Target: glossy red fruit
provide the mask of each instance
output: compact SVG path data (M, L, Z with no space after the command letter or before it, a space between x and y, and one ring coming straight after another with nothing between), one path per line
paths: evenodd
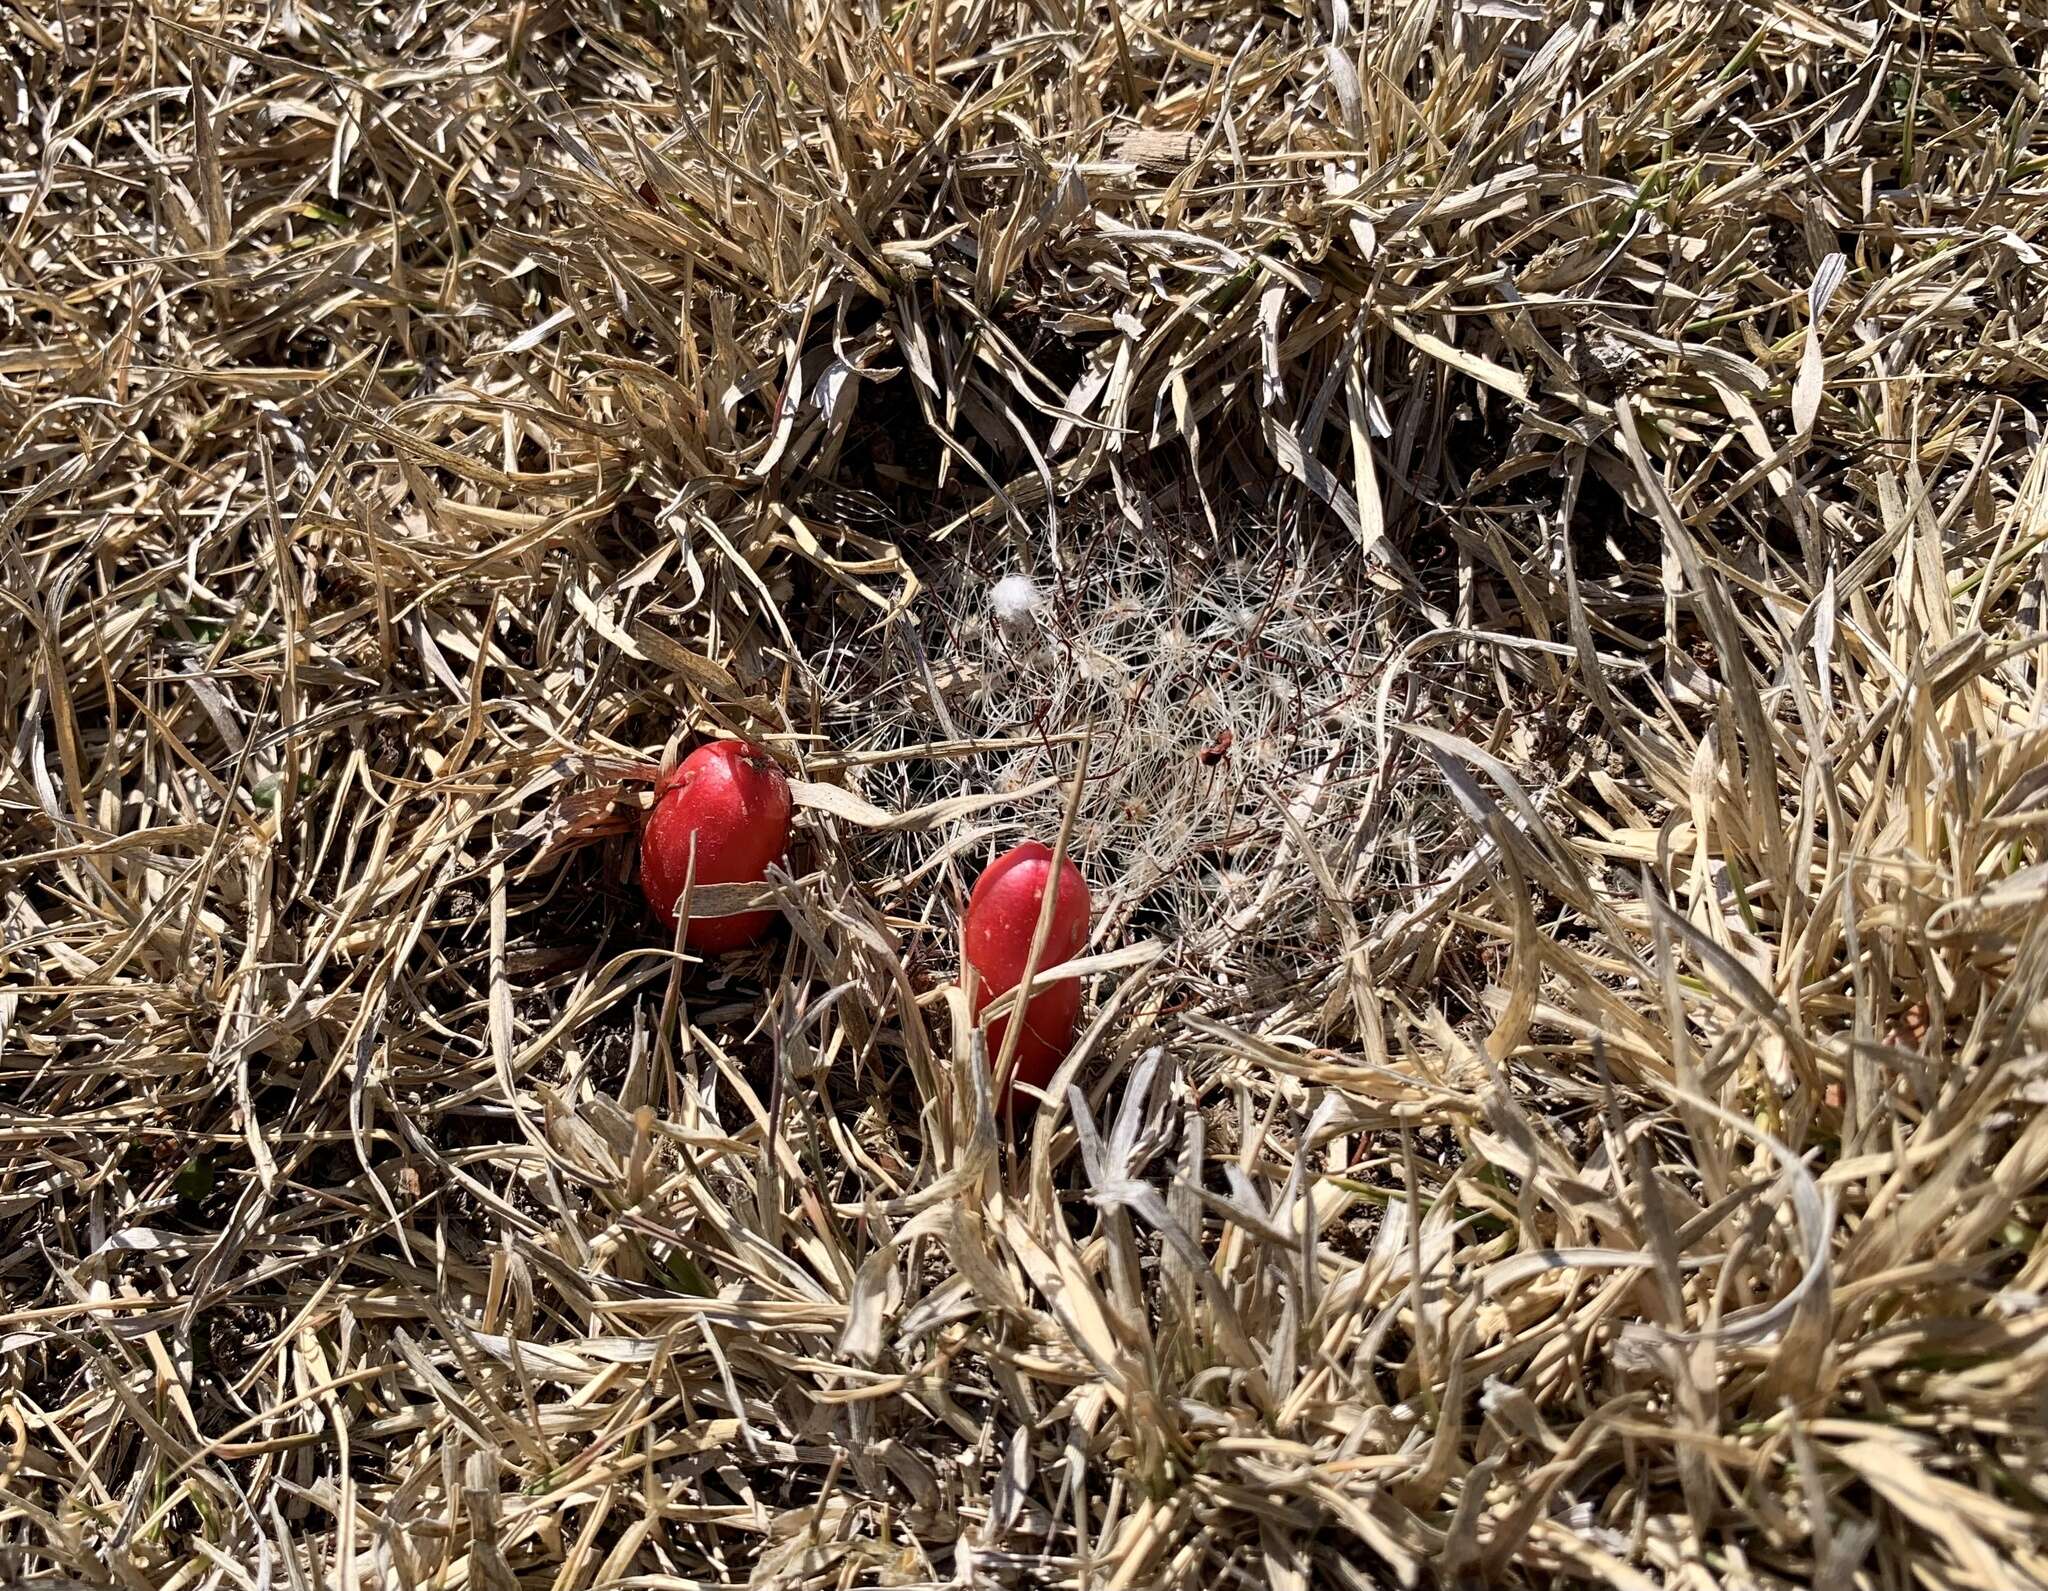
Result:
M789 843L792 807L788 783L777 762L760 747L744 741L716 741L697 748L657 787L655 802L642 827L639 880L648 902L672 930L687 877L697 885L754 882L764 878L769 865L784 857ZM694 950L718 953L756 941L778 920L779 913L765 910L724 917L692 917L685 930L685 945ZM694 875L691 860L693 838L695 847Z
M1036 841L1020 844L986 868L972 891L965 919L965 955L980 977L974 1012L1021 983L1051 870L1052 851ZM1080 982L1070 978L1045 987L1027 1002L1015 1060L1014 1079L1043 1088L1071 1048L1080 1010ZM1063 859L1047 939L1038 964L1043 970L1075 958L1085 946L1089 933L1090 897L1084 878L1072 861ZM1009 1018L992 1022L986 1039L992 1063L1000 1057Z

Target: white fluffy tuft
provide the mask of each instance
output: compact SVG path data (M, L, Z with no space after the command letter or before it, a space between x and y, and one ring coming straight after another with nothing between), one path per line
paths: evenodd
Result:
M990 603L997 619L1004 624L1017 624L1035 616L1041 604L1041 595L1036 585L1028 575L1014 573L1001 577L990 590Z

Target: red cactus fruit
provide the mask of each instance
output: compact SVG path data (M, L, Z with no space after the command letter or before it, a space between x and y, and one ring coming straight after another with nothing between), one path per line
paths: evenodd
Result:
M648 902L673 931L686 879L693 877L696 886L760 881L769 865L783 857L789 844L792 806L787 780L776 761L760 747L744 741L717 741L696 748L657 788L655 802L645 821L641 835L640 884ZM691 917L685 929L684 943L692 950L717 953L755 942L774 924L780 914L764 910L723 917ZM695 847L694 875L691 860L693 838Z
M965 955L980 977L974 1012L1022 982L1051 868L1052 851L1034 840L1020 845L998 858L983 872L972 891L965 919ZM1078 1020L1081 996L1079 980L1065 979L1042 988L1027 1001L1015 1059L1014 1079L1043 1089L1071 1048ZM1090 895L1081 873L1070 859L1063 859L1047 939L1040 957L1040 971L1070 960L1079 954L1089 937ZM1001 1018L990 1025L987 1042L992 1062L1000 1057L1009 1018Z

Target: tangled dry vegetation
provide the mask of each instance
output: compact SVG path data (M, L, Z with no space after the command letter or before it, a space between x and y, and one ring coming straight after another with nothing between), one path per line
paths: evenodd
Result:
M2048 779L2045 33L2032 3L1046 3L797 4L24 2L0 18L0 561L0 1579L133 1587L1249 1586L1996 1587L2048 1583ZM1100 900L1084 1044L1034 1117L997 1122L953 975L958 901L995 845L1066 823ZM771 947L705 967L665 948L630 890L632 812L678 737L744 731L789 758L803 811ZM1045 597L1030 625L996 624L988 584L1025 571Z

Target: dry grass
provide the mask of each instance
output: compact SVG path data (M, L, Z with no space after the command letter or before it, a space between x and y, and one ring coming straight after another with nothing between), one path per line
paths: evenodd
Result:
M1990 1587L2048 1584L2048 462L2048 145L2038 4L1035 4L346 6L32 2L4 12L0 115L0 1578L132 1587L1261 1586ZM680 736L763 736L804 779L782 941L715 967L661 945L630 888L632 806ZM952 980L958 900L993 845L1062 824L1099 894L1085 1042L1044 1110L1006 1130ZM1034 625L993 624L988 585L1025 570L1047 596Z

